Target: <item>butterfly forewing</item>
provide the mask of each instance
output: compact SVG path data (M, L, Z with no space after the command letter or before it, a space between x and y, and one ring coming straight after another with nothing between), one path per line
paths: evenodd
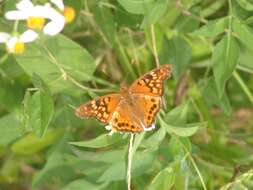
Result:
M163 84L165 80L169 77L170 77L172 69L171 70L171 65L167 64L168 65L164 65L159 68L153 70L145 74L138 79L130 86L129 91L133 93L138 93L146 95L155 96L162 96L163 94Z
M111 95L102 96L95 99L87 103L82 105L76 109L76 115L79 117L84 118L93 117L97 118L100 122L104 123L108 123L119 102L120 100L120 95L118 94L109 94Z

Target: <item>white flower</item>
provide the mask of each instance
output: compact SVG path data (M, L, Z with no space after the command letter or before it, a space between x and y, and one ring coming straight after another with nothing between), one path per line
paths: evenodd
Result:
M72 7L66 6L64 5L63 0L50 0L50 2L54 4L62 13L65 18L65 23L69 23L72 22L75 17L75 11Z
M62 11L64 11L64 4L62 0L50 0L50 2L54 4Z
M55 35L59 33L63 30L65 23L65 17L59 12L53 8L48 3L44 5L35 5L30 1L32 0L22 0L16 5L17 9L18 10L8 11L5 15L5 17L10 20L26 20L27 22L28 27L34 29L42 29L43 27L43 32L46 34L51 35ZM46 24L45 23L45 19L51 20Z
M9 53L13 53L18 54L23 53L24 49L24 43L28 43L34 41L38 36L38 34L32 30L27 30L22 34L18 36L12 36L9 34L4 32L0 32L0 43L5 43L7 48L7 50Z

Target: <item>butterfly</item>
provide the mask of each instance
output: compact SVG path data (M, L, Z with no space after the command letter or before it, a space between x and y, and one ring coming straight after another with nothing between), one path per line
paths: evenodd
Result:
M97 119L102 123L106 125L106 129L111 131L111 135L114 131L121 132L139 133L143 131L149 131L155 128L154 121L156 116L160 109L161 105L161 98L164 92L163 86L165 80L171 77L172 67L169 63L158 68L154 69L147 73L142 76L136 80L128 87L122 86L119 93L105 95L94 99L78 107L75 111L76 115L81 118L86 118L93 117Z

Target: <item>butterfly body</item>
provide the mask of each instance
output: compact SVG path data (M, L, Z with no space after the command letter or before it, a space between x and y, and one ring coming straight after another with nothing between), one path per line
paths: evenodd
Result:
M154 121L156 115L160 109L161 105L161 98L163 94L163 84L166 79L170 76L171 72L171 65L165 65L161 67L153 70L136 80L133 84L128 87L122 86L119 94L110 94L105 96L99 97L87 103L82 105L76 109L76 115L83 118L91 117L95 117L101 122L108 125L106 128L112 130L110 131L129 132L136 133L144 131L148 131L154 128Z

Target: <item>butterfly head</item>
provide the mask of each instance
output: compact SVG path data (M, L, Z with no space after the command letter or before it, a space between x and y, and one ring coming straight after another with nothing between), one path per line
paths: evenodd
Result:
M129 93L128 92L128 87L125 85L121 85L120 90L121 94Z

